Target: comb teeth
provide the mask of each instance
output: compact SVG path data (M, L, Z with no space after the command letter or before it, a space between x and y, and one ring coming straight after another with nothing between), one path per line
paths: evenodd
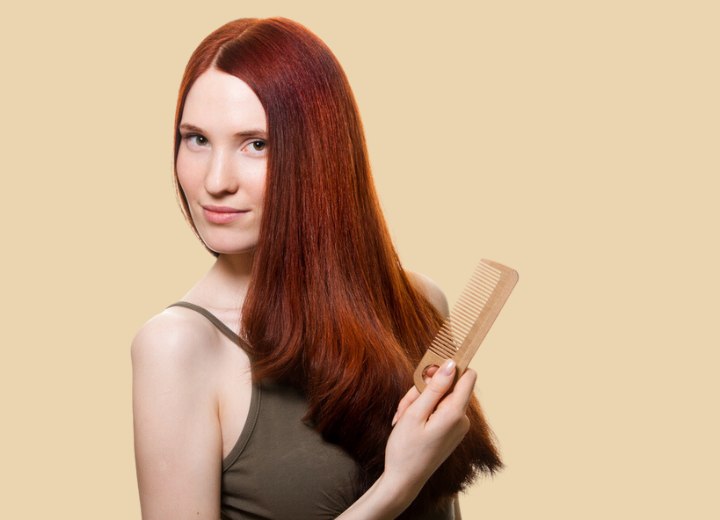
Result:
M463 338L467 336L474 324L478 316L482 311L498 285L502 273L497 269L485 263L481 262L476 268L471 279L461 294L448 319L446 319L428 348L443 358L453 358Z

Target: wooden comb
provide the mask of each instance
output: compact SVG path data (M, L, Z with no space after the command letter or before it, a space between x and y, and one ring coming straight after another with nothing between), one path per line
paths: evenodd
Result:
M482 259L449 316L444 322L414 372L414 382L417 389L422 392L426 385L424 378L426 370L432 366L441 366L445 360L452 358L456 363L456 380L466 369L509 296L518 280L518 273L511 268L490 260Z

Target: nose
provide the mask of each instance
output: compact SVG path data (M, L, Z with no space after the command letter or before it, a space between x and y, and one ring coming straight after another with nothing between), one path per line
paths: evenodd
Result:
M205 178L205 188L207 192L213 195L218 196L228 193L235 193L239 188L238 176L233 163L225 150L221 149L213 150L213 152Z

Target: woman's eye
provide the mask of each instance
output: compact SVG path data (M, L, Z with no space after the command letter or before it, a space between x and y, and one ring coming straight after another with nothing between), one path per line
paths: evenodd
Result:
M207 144L207 140L204 136L197 134L188 134L184 136L185 140L189 142L189 144L197 146L203 146Z
M250 149L251 151L258 152L264 151L266 147L266 142L262 140L255 140L249 143Z

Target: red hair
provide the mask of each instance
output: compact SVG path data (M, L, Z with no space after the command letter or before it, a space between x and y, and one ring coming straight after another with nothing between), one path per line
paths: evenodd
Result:
M175 122L175 158L179 144L178 128L186 96L194 81L211 66L242 79L254 90L267 114L269 151L263 214L250 285L242 311L243 334L249 340L254 379L270 378L290 383L305 393L308 401L308 418L325 438L342 446L361 466L366 487L382 473L385 447L398 401L412 385L412 372L443 320L436 310L412 284L401 266L385 224L373 184L361 121L349 83L336 58L320 39L298 23L282 18L236 20L218 28L201 43L190 59L181 84ZM468 411L472 427L462 443L429 481L409 511L425 509L464 488L480 470L492 472L502 466L477 401L474 397ZM192 224L184 195L176 182L186 217Z

